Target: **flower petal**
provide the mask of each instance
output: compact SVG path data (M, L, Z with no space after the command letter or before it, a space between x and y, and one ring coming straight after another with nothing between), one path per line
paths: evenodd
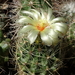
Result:
M49 31L48 35L56 38L58 37L58 34L52 29L50 30Z
M65 21L65 19L60 17L54 19L50 22L53 23L63 21Z
M28 39L30 43L30 44L34 43L34 42L36 39L38 35L39 31L34 29L30 31L28 35Z
M25 26L21 29L19 33L22 34L23 34L33 29L34 27L30 25L27 25Z
M30 16L34 19L38 19L38 14L34 12L24 11L21 12Z
M51 20L50 19L52 15L52 9L48 8L48 11L47 20Z
M58 35L58 32L54 31L54 30L49 28L45 28L44 32L48 34L49 36L56 37L57 39Z
M63 34L64 34L68 31L63 27L59 26L55 26L53 27L55 31L58 31L62 33Z
M48 28L47 28L43 31L47 33L49 37L52 41L52 44L55 45L58 43L58 36L60 35L58 31L57 33L55 30Z
M42 41L48 46L52 45L52 41L50 37L49 39L49 37L46 33L42 31L40 34Z
M41 19L46 19L44 11L41 9Z
M33 24L33 20L29 17L24 16L20 16L19 20L17 20L17 23L23 24L28 23Z
M68 28L69 27L65 24L67 23L55 23L51 25L54 26L60 26L64 28L65 28L66 32Z
M51 36L50 36L52 39L52 45L56 45L59 41L59 39L55 37Z
M40 17L40 13L36 10L35 9L31 9L32 12L33 10L34 14L35 12L37 16Z

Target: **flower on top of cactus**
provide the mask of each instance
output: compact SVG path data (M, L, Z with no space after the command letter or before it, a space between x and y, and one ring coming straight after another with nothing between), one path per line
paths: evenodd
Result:
M45 45L50 46L50 45L58 43L59 39L58 37L60 37L64 35L67 31L67 25L63 22L65 22L65 19L60 17L56 18L54 16L52 13L52 9L49 8L48 11L47 15L46 12L45 13L42 9L40 12L34 9L32 9L29 11L22 11L23 15L21 16L20 17L18 21L16 22L23 25L20 31L19 30L19 35L21 35L27 33L28 33L28 36L27 37L30 43L30 44L34 43L38 36L39 36L41 40Z

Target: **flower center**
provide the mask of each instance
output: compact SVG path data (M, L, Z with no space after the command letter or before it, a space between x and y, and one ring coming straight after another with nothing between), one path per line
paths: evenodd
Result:
M41 31L42 31L49 25L45 22L42 22L38 24L37 23L36 28Z
M44 26L40 26L38 23L37 28L38 30L43 31L45 27Z

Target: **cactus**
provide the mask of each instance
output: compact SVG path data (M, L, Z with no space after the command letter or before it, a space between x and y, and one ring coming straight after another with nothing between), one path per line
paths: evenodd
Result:
M59 18L55 18L55 17L52 13L52 9L48 6L50 5L52 4L50 4L48 5L46 2L41 0L41 2L40 1L36 0L32 3L36 3L40 2L39 3L37 6L36 4L33 4L31 7L23 5L21 9L21 10L20 14L17 15L20 15L18 20L16 22L16 27L18 27L17 31L18 31L17 35L17 39L15 41L16 45L16 49L15 56L18 67L18 74L21 75L21 74L24 75L49 75L49 74L53 75L53 71L55 71L62 62L61 61L58 57L59 56L58 52L59 50L58 48L59 44L57 44L61 41L59 41L61 37L65 35L63 34L66 34L68 28L65 22L65 19L60 17ZM45 3L46 8L44 11L41 4L40 3ZM22 4L26 3L27 5L28 1L23 1L24 2ZM40 6L40 10L39 8Z
M69 1L65 3L64 2L62 9L63 15L66 19L68 24L69 29L67 33L67 39L69 40L69 44L73 46L75 48L74 44L75 40L75 7L74 9L75 5L75 1L71 0L73 1Z
M60 43L61 45L60 49L61 47L61 56L60 54L61 58L62 62L63 62L62 67L58 67L60 68L56 71L60 72L61 71L62 73L61 69L64 70L65 66L69 68L67 69L70 69L71 71L70 66L72 69L75 64L72 63L75 63L74 58L72 60L72 57L75 57L75 53L74 55L75 49L75 1L73 0L66 0L68 1L64 0L60 2L59 1L59 0L58 1L56 0L54 1L56 2L52 3L54 5L53 10L54 8L56 15L57 13L57 17L59 15L64 17L66 20L66 24L67 22L68 28L69 28L65 37L62 41L62 43ZM60 74L56 74L54 75L58 75ZM69 65L72 64L72 66ZM62 74L61 72L60 75ZM73 74L72 72L71 74Z
M0 29L0 65L3 65L7 60L8 62L8 56L10 44L9 45L10 39L6 38L7 39L3 39L4 37L2 31ZM6 58L7 58L7 59L6 60Z
M55 71L58 67L59 63L58 65L58 61L61 65L61 61L57 58L56 59L56 55L55 55L57 51L53 50L53 48L49 47L46 46L41 44L41 45L38 44L37 46L36 44L30 45L28 41L27 42L25 38L20 41L19 40L17 44L17 48L18 48L16 52L16 56L15 56L18 63L18 65L20 69L21 70L18 70L19 75L21 75L22 71L24 74L22 75L41 75L52 74L52 71Z
M8 60L9 50L10 46L9 41L10 43L10 39L5 37L4 30L4 25L5 27L4 20L5 14L4 13L0 13L0 66L3 66L5 62L9 61ZM1 12L2 12L2 11L1 10Z

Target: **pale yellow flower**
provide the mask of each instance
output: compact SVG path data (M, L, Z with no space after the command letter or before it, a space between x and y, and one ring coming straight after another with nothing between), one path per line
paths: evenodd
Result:
M23 27L20 31L19 34L20 32L19 36L20 35L27 33L28 33L28 37L27 37L30 43L30 44L34 43L38 36L39 34L42 41L45 45L49 46L53 44L55 44L59 41L58 37L60 37L64 35L67 31L67 29L68 29L66 24L62 22L66 21L64 20L65 19L60 17L56 18L54 16L53 14L52 16L52 10L50 9L48 9L48 14L46 14L42 9L40 12L34 9L29 10L31 11L22 11L23 15L24 16L20 16L19 20L16 22L23 25Z

